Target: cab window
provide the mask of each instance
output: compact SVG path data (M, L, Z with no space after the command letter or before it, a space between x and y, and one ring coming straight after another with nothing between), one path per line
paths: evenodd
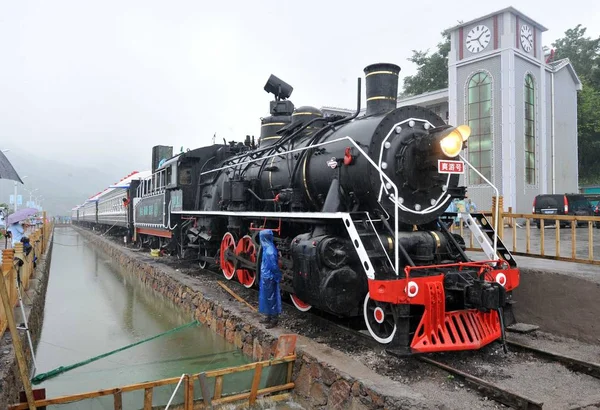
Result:
M190 185L192 182L192 175L191 168L182 168L180 169L179 170L179 185Z
M167 186L172 184L172 172L173 166L169 166L166 170L166 181L165 185L167 185Z

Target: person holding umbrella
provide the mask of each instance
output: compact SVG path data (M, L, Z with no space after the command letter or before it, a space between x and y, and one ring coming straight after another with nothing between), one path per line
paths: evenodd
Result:
M24 232L24 228L20 221L18 221L13 223L9 226L7 230L11 233L12 243L13 248L17 242L18 243L21 242L21 238L23 237Z
M7 221L9 225L8 231L11 232L13 248L16 243L20 242L25 230L21 221L25 220L33 215L38 212L36 208L25 208L19 210L8 216Z

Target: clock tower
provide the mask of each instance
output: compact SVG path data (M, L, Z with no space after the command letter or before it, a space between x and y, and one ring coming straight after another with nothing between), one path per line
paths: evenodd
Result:
M451 50L449 56L449 82L448 95L450 124L468 124L472 131L465 154L467 160L482 173L485 179L470 170L462 178L468 189L468 194L480 209L490 209L493 189L486 183L486 179L492 182L504 198L505 207L511 206L516 212L529 212L535 195L542 193L560 193L577 191L577 176L576 122L570 143L575 146L574 150L564 141L555 140L555 111L560 103L554 95L555 66L546 63L542 49L541 37L546 28L517 10L510 7L451 28ZM565 93L573 91L564 101L574 102L576 120L576 91L581 85L574 74L576 85L566 84ZM568 175L559 175L562 165L576 170ZM563 159L557 163L557 155L561 155Z

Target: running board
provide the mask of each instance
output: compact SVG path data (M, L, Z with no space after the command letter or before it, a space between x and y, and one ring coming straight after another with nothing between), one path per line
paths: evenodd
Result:
M342 220L355 248L367 277L370 279L375 279L375 271L354 223L349 212L293 212L289 213L277 212L253 212L243 211L239 212L227 211L173 211L172 214L181 214L203 216L231 216L251 218L301 219L334 220Z
M180 211L171 211L172 214L202 216L224 216L231 217L254 218L293 219L311 219L332 220L344 218L349 213L339 212L272 212L267 211L263 212L247 211L205 211L184 210Z

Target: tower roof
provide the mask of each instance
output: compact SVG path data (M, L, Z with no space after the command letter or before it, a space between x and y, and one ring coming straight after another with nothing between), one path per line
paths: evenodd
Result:
M547 31L547 28L511 6L506 8L505 8L471 20L452 27L448 29L450 31L466 26L470 25L478 21L486 19L495 15L501 14L505 12L510 12L518 16L522 19L532 24L539 28L542 32Z
M582 89L582 84L572 64L568 58L563 58L563 59L551 62L552 63L547 64L551 69L555 73L561 70L566 68L571 76L576 87L578 91Z

